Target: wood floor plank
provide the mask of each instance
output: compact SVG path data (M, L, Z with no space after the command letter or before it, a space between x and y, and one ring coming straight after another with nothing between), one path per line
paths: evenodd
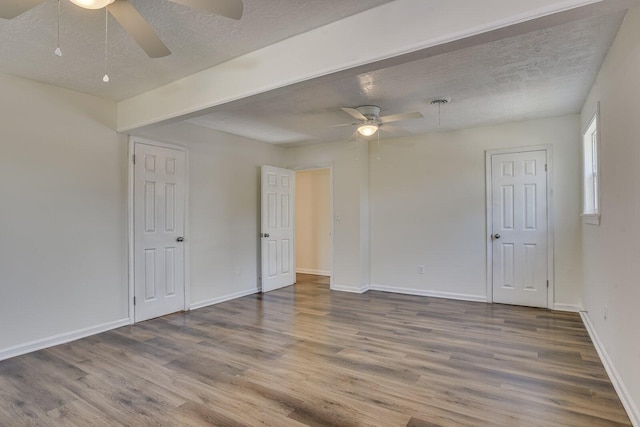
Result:
M298 275L298 285L263 294L256 294L187 313L178 313L0 362L0 426L112 426L133 425L196 426L209 425L232 426L424 426L630 426L629 421L578 314L521 307L457 301L371 291L361 295L329 291L328 277Z

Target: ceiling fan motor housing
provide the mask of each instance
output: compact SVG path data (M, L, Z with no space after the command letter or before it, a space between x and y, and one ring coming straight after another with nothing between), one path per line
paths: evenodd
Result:
M380 107L371 105L368 105L364 106L360 106L355 109L362 114L364 116L370 121L377 121L381 110Z

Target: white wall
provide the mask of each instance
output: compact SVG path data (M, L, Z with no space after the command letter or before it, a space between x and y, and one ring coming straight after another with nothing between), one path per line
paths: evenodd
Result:
M486 298L486 229L485 150L491 149L551 144L553 148L555 202L555 278L556 288L555 303L582 306L579 179L578 146L579 124L578 115L490 126L445 133L422 135L384 141L379 161L376 146L371 146L370 188L371 206L371 284L388 288L401 288L466 297ZM425 274L418 274L418 265L425 265Z
M215 131L199 126L183 123L166 126L145 132L144 136L158 141L178 144L189 148L189 184L190 188L189 217L190 272L191 288L191 305L197 307L215 302L236 295L254 293L259 289L257 279L260 272L260 167L264 165L281 166L284 156L284 149L271 145Z
M317 144L286 149L287 160L286 164L291 168L302 167L312 167L320 165L333 164L333 205L334 255L332 289L357 292L367 288L369 284L368 203L368 147L366 143L359 143L343 141L327 144Z
M0 255L0 359L27 344L54 336L112 323L128 317L127 258L127 139L115 133L116 104L112 101L0 74Z
M3 95L0 105L0 268L0 325L0 359L65 340L128 323L127 243L128 145L126 136L115 133L116 107L115 102L0 74L0 91ZM222 299L256 291L260 267L259 229L260 169L261 164L282 165L284 157L283 149L195 126L181 124L146 132L148 137L163 135L156 140L182 144L190 150L190 266L192 305L205 305Z
M296 268L298 272L311 274L330 275L331 267L331 203L330 168L300 171L296 172Z
M640 426L640 328L640 227L638 223L640 216L640 87L638 80L640 69L640 9L631 9L627 15L584 106L581 119L583 126L590 120L596 108L596 103L600 100L600 154L601 222L599 226L583 224L584 282L584 299L589 318L621 379L622 387L626 389L628 399L627 406L631 411L636 424ZM604 318L604 305L608 305L608 317Z

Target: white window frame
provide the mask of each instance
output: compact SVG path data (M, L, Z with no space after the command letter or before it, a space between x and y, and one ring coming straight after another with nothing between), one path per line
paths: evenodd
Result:
M596 111L584 130L582 136L582 187L583 189L582 194L583 206L581 215L585 224L600 225L600 203L601 197L600 174L600 161L599 157L600 149L600 138L599 103Z

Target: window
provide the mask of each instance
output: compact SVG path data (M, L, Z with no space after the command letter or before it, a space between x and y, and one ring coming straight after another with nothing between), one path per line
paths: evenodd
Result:
M582 216L585 223L598 225L600 216L599 205L599 182L598 159L598 144L599 140L598 123L598 113L596 113L589 123L583 135L583 212Z

